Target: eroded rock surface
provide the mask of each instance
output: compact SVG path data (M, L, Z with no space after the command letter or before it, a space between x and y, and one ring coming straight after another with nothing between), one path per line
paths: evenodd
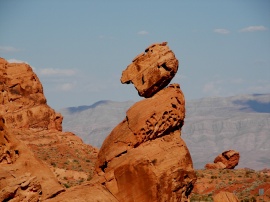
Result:
M53 174L50 169L34 156L34 155L27 146L16 138L6 127L4 123L4 119L0 115L0 183L0 201L6 201L10 200L19 201L38 201L49 198L65 190L58 182Z
M180 136L185 114L185 102L183 94L178 84L172 84L152 97L138 102L131 107L127 112L127 116L111 133L104 142L100 150L96 166L96 170L101 179L101 183L120 201L187 201L190 193L196 180L196 177L192 165L192 160L186 145Z
M46 99L43 93L43 89L41 83L36 75L28 64L22 63L9 63L1 57L0 59L0 94L1 92L0 101L0 106L1 104L0 112L5 120L6 127L12 128L29 129L37 131L52 129L60 131L62 130L62 118L61 114L57 113L46 104Z
M239 152L238 152L234 150L228 150L219 155L215 158L214 163L209 163L205 165L205 168L208 169L234 169L238 164L240 157Z
M167 41L159 44L154 44L145 49L145 52L142 53L135 57L130 65L123 71L121 79L121 83L133 83L138 92L140 96L147 98L153 96L157 92L167 86L175 75L178 69L178 61L173 53L167 45Z
M40 179L41 173L48 168L41 168L30 173L18 174L18 180L12 184L13 188L11 190L9 178L0 179L5 188L1 196L5 200L14 199L27 200L24 196L32 198L36 201L42 199L49 201L84 201L157 202L178 201L187 202L196 180L196 176L193 168L191 156L185 143L181 137L181 129L184 123L185 113L185 101L184 96L178 84L172 84L166 87L177 72L178 66L178 61L166 43L150 45L144 53L136 57L133 62L122 74L121 83L133 82L140 95L147 98L136 103L127 111L125 119L115 127L104 142L99 152L95 168L95 174L92 180L71 188L62 193L62 186L58 189L45 183L49 181ZM4 107L0 111L7 126L11 128L18 138L28 144L29 148L36 150L48 148L54 150L56 158L54 160L50 159L51 165L58 167L62 159L70 159L73 154L76 161L81 155L75 145L81 145L80 151L87 152L94 152L85 149L80 139L70 133L61 132L62 116L54 112L46 103L39 80L27 64L10 64L1 58L0 63L0 70L3 75L0 81L0 92L2 96L0 102ZM10 170L15 168L9 165L14 162L19 162L21 150L17 149L12 153L7 151L14 147L5 143L6 138L2 138L3 145L1 159ZM65 143L69 143L69 150L76 150L70 155L68 150L63 150ZM26 162L26 166L41 166L31 162ZM23 171L22 165L18 165L17 171ZM40 157L45 154L37 152L36 155ZM89 164L89 171L93 168ZM25 188L27 183L29 188Z
M0 134L0 171L1 199L5 200L24 201L35 201L53 197L65 189L63 188L79 184L93 177L94 165L97 155L97 150L89 145L84 144L80 138L69 132L62 132L62 118L61 114L57 113L47 105L42 86L38 78L29 65L22 63L9 63L0 57L0 115L5 126L9 132ZM77 175L69 177L70 173ZM4 125L0 128L3 132Z

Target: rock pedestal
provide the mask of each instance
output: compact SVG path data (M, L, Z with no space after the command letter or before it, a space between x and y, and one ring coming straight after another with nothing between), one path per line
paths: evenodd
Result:
M152 45L146 49L145 53L139 55L133 61L123 72L121 80L122 83L133 83L139 94L147 98L136 103L127 111L125 119L117 126L113 130L105 140L99 152L96 167L96 171L101 180L101 182L118 201L187 201L196 179L192 164L192 159L185 143L181 137L181 128L184 124L185 112L185 101L184 96L178 84L172 84L165 88L178 70L178 61L166 43Z

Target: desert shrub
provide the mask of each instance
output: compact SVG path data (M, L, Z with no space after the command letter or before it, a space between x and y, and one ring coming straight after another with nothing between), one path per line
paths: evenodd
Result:
M70 188L70 185L65 183L64 185L66 188Z

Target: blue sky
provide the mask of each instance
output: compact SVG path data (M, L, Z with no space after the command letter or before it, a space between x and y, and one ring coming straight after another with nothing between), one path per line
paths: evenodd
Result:
M180 63L178 72L172 82L179 82L187 100L197 99L203 97L228 96L240 94L263 93L270 93L270 0L264 0L210 0L172 1L150 0L126 1L122 0L108 1L103 0L95 1L80 0L76 1L62 0L37 1L31 0L0 0L0 56L10 61L24 61L32 66L42 82L48 103L51 107L58 109L71 106L88 105L100 100L110 100L121 101L141 99L132 85L124 85L120 83L121 72L131 63L132 59L152 43L167 41L169 46L174 52Z

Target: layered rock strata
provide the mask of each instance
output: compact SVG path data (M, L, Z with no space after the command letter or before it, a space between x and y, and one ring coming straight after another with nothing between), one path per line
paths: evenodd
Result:
M226 151L221 154L220 154L215 158L214 163L209 163L205 165L205 168L208 169L233 169L238 165L240 157L239 152L238 152L234 150L230 150Z

